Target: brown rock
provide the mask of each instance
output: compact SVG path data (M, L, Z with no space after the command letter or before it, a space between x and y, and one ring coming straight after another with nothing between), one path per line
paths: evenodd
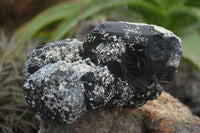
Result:
M130 133L200 133L200 118L192 114L188 107L184 105L175 98L164 91L161 96L157 99L152 101L147 102L144 106L135 109L125 108L110 108L94 110L89 111L83 115L80 119L70 125L61 125L53 123L45 124L47 123L41 123L39 133L87 133L125 133L123 132Z

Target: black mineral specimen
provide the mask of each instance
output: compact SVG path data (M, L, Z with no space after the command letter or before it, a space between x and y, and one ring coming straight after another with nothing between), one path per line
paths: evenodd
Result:
M46 64L55 63L59 61L72 62L79 61L80 59L79 52L82 48L82 42L76 39L64 39L66 40L61 40L53 42L48 43L45 45L39 46L35 49L33 50L29 53L27 61L25 63L24 70L24 74L26 78L35 72L40 68L46 65Z
M149 100L152 100L158 97L161 93L163 88L159 83L159 81L169 81L173 80L177 71L181 54L181 44L180 39L171 32L159 26L135 23L121 22L106 22L93 29L86 37L84 43L83 43L76 39L68 39L52 42L32 50L29 55L24 67L24 73L27 79L23 87L25 97L26 101L30 104L37 115L45 121L51 121L69 124L76 120L85 112L89 109L96 109L104 106L108 103L111 103L119 107L136 107L141 106Z
M57 63L51 64L46 65L28 77L26 82L24 85L24 92L26 101L30 104L39 117L46 121L55 121L61 123L70 123L74 121L78 118L88 109L93 109L104 106L114 95L114 77L110 73L106 67L93 67L89 65L85 64L67 63L62 61Z
M68 64L63 62L59 62L54 64L49 64L43 67L28 77L27 81L24 85L24 92L26 101L30 104L39 117L46 121L55 121L60 123L64 122L68 124L74 121L78 118L81 117L79 116L85 112L86 112L86 103L84 97L84 89L78 76L81 75L81 71L80 73L74 73L78 71L72 69L75 67L71 64ZM74 69L79 69L80 66Z
M129 95L127 100L127 94L119 100L123 102L119 104L121 105L126 101L128 105L131 105L131 107L135 107L143 105L146 101L150 99L154 99L160 95L162 91L162 87L157 81L171 81L173 80L178 69L178 65L180 60L181 54L181 45L180 39L171 32L161 27L153 25L141 24L137 23L117 22L107 22L100 25L94 29L87 35L83 45L83 50L81 54L84 58L90 58L96 65L100 65L107 66L111 72L127 82L129 90L123 90L123 88L128 88L120 85L119 90L115 89L120 93L125 92Z
M113 73L125 79L127 78L129 74L139 77L143 79L155 80L156 77L158 80L169 81L173 80L178 67L179 62L181 54L181 45L180 39L171 32L161 27L153 25L142 24L138 23L118 22L107 22L100 25L94 29L87 35L83 46L84 50L82 54L85 58L90 58L94 63L98 65L100 64L108 66L109 70Z
M92 72L91 70L84 75L82 76L81 80L83 83L85 90L85 96L88 104L87 108L90 109L95 109L101 107L102 107L112 99L110 98L113 98L115 94L115 84L116 80L115 78L110 72L107 67L102 67L96 66Z

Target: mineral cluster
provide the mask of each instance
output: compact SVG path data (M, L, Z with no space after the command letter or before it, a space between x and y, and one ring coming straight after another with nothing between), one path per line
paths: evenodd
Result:
M120 22L105 22L94 29L85 37L85 41L81 42L76 39L67 39L48 43L48 44L38 47L30 52L24 67L24 72L26 79L23 89L26 101L28 102L39 117L45 121L49 121L69 124L76 120L89 109L96 109L105 106L108 102L119 107L131 107L133 108L144 105L148 100L152 100L158 97L161 93L163 88L159 83L159 81L171 81L173 80L178 69L181 55L181 40L171 32L159 26L136 23Z

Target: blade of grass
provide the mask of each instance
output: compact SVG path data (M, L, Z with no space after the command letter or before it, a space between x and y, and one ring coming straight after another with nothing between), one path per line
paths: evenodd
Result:
M187 25L191 25L192 23L199 22L200 24L200 10L196 8L192 7L184 6L178 6L174 8L172 8L172 9L168 11L170 19L171 20L169 28L173 30L174 29L183 29L183 25L185 28ZM180 19L181 17L181 21Z
M73 17L65 19L57 28L50 38L52 39L50 40L58 40L62 38L64 38L65 35L72 29L77 25L78 21L78 11Z
M2 124L0 124L0 129L5 129L7 132L12 133L14 132L9 128L9 127Z
M169 16L173 16L171 17L175 16L175 17L179 15L180 14L184 14L195 18L200 21L200 10L198 8L186 6L177 6L175 7L170 10L169 10L168 14L169 12Z
M74 15L71 19L67 19L59 25L55 32L52 36L52 40L56 40L61 39L73 28L78 24L79 19L84 20L87 18L92 16L99 12L108 8L110 8L114 6L124 5L128 3L126 2L130 2L130 0L123 0L125 1L119 0L112 0L108 1L102 0L101 1L95 0L89 0L91 1L86 1L82 4L86 4L81 7L88 10L82 13L84 14L80 14L83 16L80 16L82 18L79 18L79 15L78 13Z
M183 51L183 57L190 61L193 65L194 63L194 66L200 70L200 44L199 46L200 38L200 34L197 32L195 32L189 35L185 36L182 37L183 49L182 47Z
M168 9L174 6L181 5L182 5L188 1L189 0L150 0L150 1L154 3L160 7L167 9ZM149 1L149 0L145 0L148 1Z
M32 38L35 34L48 25L49 25L57 21L64 19L72 14L73 14L73 12L80 8L80 1L76 0L76 1L62 3L53 7L50 8L46 10L37 16L27 25L23 31L22 36L21 34L21 39L28 39Z
M116 6L120 6L129 5L133 7L134 8L138 8L139 10L142 6L143 11L145 9L154 13L155 14L160 17L166 16L166 14L162 11L156 11L159 9L154 9L155 7L146 2L142 2L138 0L109 0L111 1L103 0L100 1L96 0L92 0L89 2L85 4L87 5L83 8L88 10L82 13L81 20L84 20L93 16L98 13L99 13L104 10L110 9ZM52 36L52 40L56 40L61 39L74 27L78 24L78 18L78 14L71 19L72 20L68 19L59 25L55 32ZM75 18L76 16L77 18Z
M7 105L5 106L1 106L0 109L2 111L11 111L24 112L24 109L22 109L15 107L17 108Z
M130 7L139 13L142 17L144 21L144 22L156 24L160 26L164 26L164 27L166 26L168 22L167 17L168 19L168 15L167 12L163 9L150 3L143 1L138 1L140 2L130 3L129 5Z
M186 4L187 5L195 7L200 9L200 1L198 0L188 0Z

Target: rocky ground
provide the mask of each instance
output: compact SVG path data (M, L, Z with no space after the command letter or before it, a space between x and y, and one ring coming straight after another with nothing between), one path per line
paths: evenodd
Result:
M188 64L183 64L180 68L179 66L179 71L177 74L175 81L170 83L164 83L164 90L165 90L175 97L177 98L191 109L193 113L197 115L198 116L200 116L200 96L199 98L200 92L200 83L199 72L198 72L194 69L191 68L193 67L186 65Z
M192 114L189 108L183 104L177 99L172 96L166 92L163 92L161 96L157 99L152 101L148 101L144 106L134 109L126 108L108 108L104 109L92 110L86 113L75 122L68 126L64 125L57 124L51 123L41 123L39 133L64 133L68 132L73 133L85 133L83 132L92 133L123 133L121 132L131 133L135 132L140 133L164 133L162 132L171 133L196 133L200 132L200 118Z

